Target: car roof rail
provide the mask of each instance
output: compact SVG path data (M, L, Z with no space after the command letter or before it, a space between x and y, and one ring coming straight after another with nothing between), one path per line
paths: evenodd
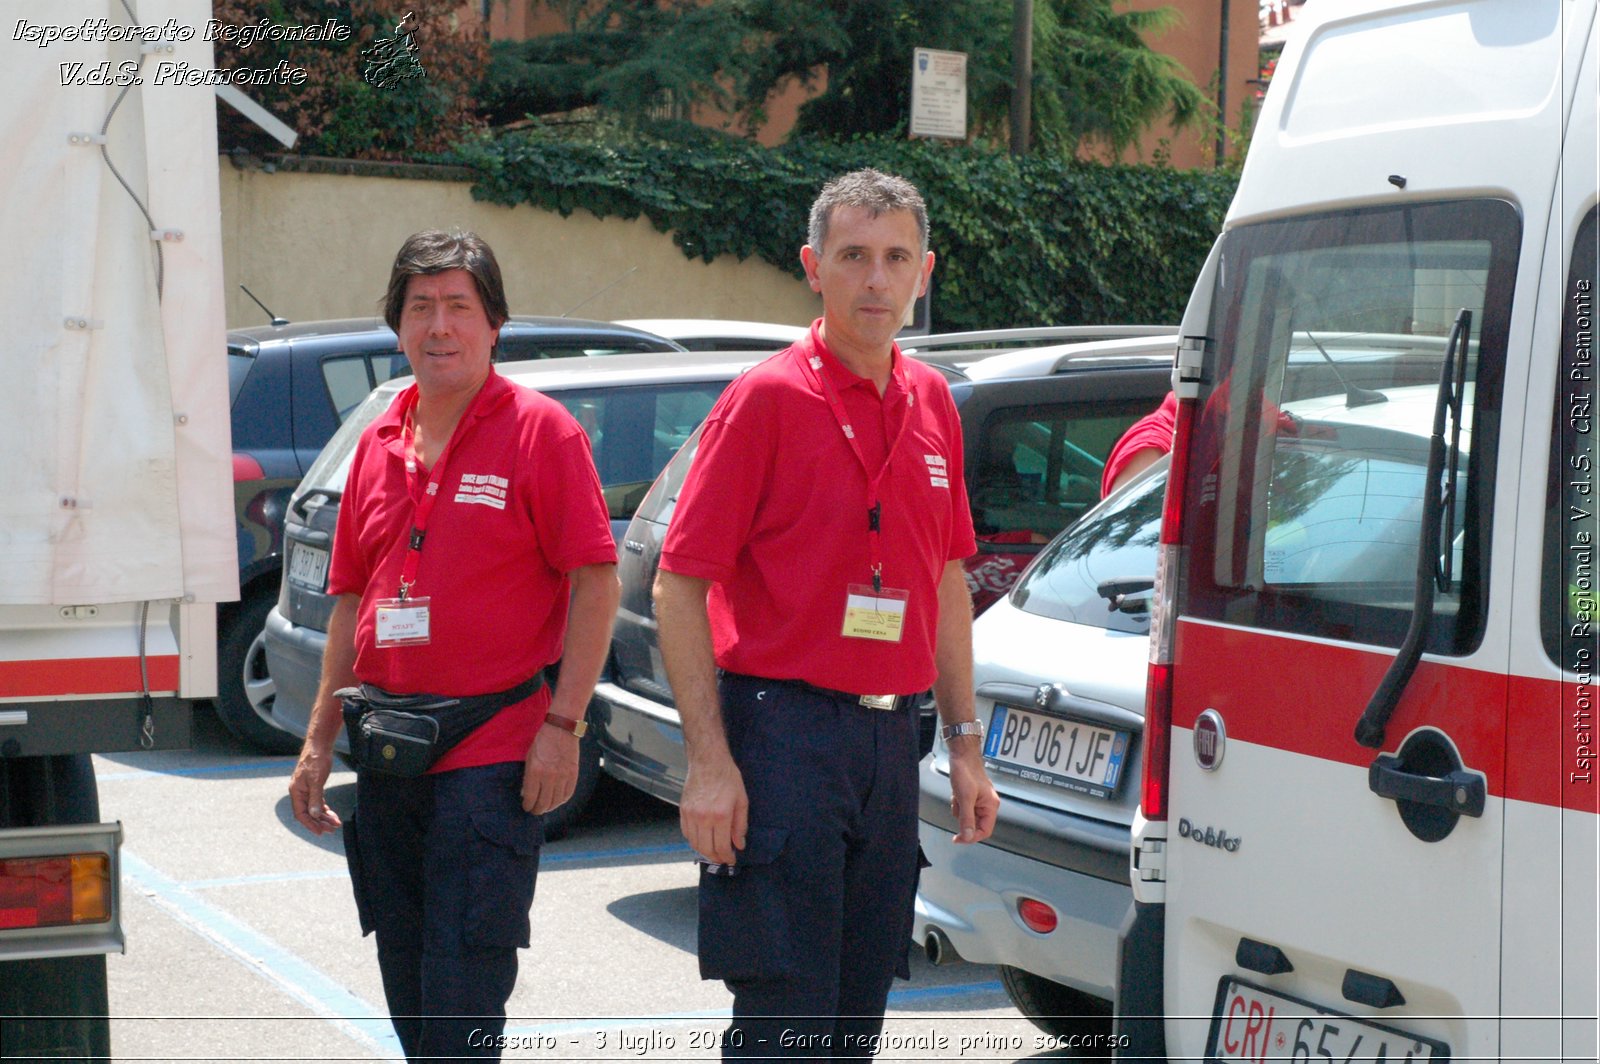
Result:
M1119 325L1084 325L1028 327L971 331L902 337L898 341L902 351L909 353L937 348L994 346L998 351L1049 343L1083 342L1096 340L1156 336L1177 333L1177 325L1123 324Z

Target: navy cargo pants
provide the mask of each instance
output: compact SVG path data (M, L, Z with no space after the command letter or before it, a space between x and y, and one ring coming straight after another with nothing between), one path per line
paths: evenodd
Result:
M345 846L363 934L375 933L381 974L392 1022L408 1060L500 1057L507 1001L517 978L517 948L530 945L530 912L542 838L542 820L521 807L522 762L510 762L403 779L365 771L358 773L356 811L345 827Z
M875 710L787 683L727 674L720 683L725 729L750 802L747 839L730 876L702 866L700 878L699 955L702 978L723 979L735 997L723 1052L724 1057L790 1057L826 1059L872 1057L894 976L906 977L915 892L921 861L917 838L917 723L913 712Z

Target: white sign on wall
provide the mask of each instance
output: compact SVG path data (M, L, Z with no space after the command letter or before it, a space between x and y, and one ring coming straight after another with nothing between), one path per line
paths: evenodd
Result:
M912 78L910 135L964 140L966 135L967 104L966 99L967 53L918 48L914 52Z

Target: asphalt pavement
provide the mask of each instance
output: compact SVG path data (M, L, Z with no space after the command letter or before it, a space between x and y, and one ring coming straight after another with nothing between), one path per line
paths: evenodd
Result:
M113 1052L118 1061L394 1060L401 1055L385 1011L373 944L360 936L339 835L315 838L292 821L286 790L294 759L253 755L225 733L207 710L199 710L193 750L96 756L103 819L123 823L122 874L126 953L108 958ZM713 1060L732 998L720 983L700 980L696 965L696 870L678 829L676 809L606 778L591 807L567 838L544 847L533 910L533 948L521 952L519 984L509 1004L505 1060ZM895 984L879 1060L1014 1061L1050 1057L1048 1039L1009 1005L994 968L967 964L934 968L914 949L911 980ZM343 815L353 803L354 774L341 769L329 780L328 803Z

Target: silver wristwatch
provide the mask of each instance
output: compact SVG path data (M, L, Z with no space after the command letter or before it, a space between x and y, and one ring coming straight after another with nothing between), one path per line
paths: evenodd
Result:
M946 724L941 727L941 738L947 743L952 739L963 736L971 736L982 737L984 733L984 723L980 720L975 719L954 724Z

